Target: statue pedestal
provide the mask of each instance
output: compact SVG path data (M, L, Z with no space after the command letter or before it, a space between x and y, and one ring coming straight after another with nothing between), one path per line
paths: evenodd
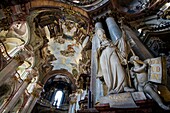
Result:
M77 113L101 113L95 108L90 108L88 109L78 110Z
M100 104L94 107L101 113L153 113L152 107L153 107L154 102L152 101L139 101L135 104L140 107L132 108L110 108L108 103L108 107L106 104Z
M129 93L123 93L108 95L100 98L102 99L99 100L99 104L95 105L94 108L78 110L78 112L76 113L88 113L92 112L97 113L169 113L169 111L166 111L160 108L157 103L153 100L149 99L146 98L143 92L135 92ZM169 101L167 104L168 105L170 105Z
M138 107L135 103L131 93L129 92L125 92L127 93L112 94L105 96L100 98L99 102L100 104L104 104L109 103L110 108L137 108Z
M160 108L153 100L147 100L149 99L145 100L135 101L135 102L138 107L139 108L110 108L110 105L108 103L95 105L95 108L86 109L78 110L77 113L169 113L169 111L166 111Z

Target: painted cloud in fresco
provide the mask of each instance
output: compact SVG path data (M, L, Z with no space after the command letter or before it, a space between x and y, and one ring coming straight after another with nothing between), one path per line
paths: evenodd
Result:
M88 41L89 37L86 37L82 44L82 46L75 38L74 40L74 35L76 31L76 29L74 25L77 25L73 23L73 24L71 23L72 28L68 28L68 30L66 26L65 25L62 29L66 28L65 29L67 30L63 30L63 32L62 36L59 36L55 38L51 38L50 35L50 33L47 27L45 27L45 31L47 39L49 40L48 45L49 45L48 48L50 51L50 53L54 55L57 60L51 61L51 63L53 66L53 70L65 69L72 73L72 70L75 69L79 70L79 60L82 60L82 55L81 53L83 49ZM71 35L66 35L69 34ZM62 39L62 44L61 42Z

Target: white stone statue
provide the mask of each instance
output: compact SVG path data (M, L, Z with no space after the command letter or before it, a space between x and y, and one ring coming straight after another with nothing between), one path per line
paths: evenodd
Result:
M154 100L157 102L160 107L166 110L170 110L170 107L167 106L163 104L163 103L156 90L157 90L155 86L156 85L154 85L150 82L148 80L148 75L146 70L147 64L144 62L138 59L140 58L137 56L133 56L130 58L130 62L135 66L133 67L132 67L130 71L132 78L134 78L134 85L137 91L141 91L145 92L145 93L150 95L153 99Z
M97 73L98 77L102 77L103 76L105 82L108 88L108 94L110 94L119 93L125 91L134 91L134 89L131 89L126 86L128 86L127 81L127 76L125 72L124 68L123 68L121 63L123 63L125 62L121 60L124 60L122 55L120 54L120 50L110 41L106 38L104 30L100 28L99 27L96 31L96 36L97 36L100 43L100 46L97 51L98 51L98 69ZM119 43L118 41L117 43Z

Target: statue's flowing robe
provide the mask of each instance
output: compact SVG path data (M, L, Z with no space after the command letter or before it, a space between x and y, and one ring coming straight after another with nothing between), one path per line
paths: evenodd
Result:
M103 76L106 84L108 88L108 94L114 93L118 93L124 91L124 87L128 86L127 85L127 83L125 71L121 64L120 57L119 59L118 54L119 54L117 48L112 44L110 44L107 40L101 43L101 49L100 47L101 54L99 60L99 67L98 74Z

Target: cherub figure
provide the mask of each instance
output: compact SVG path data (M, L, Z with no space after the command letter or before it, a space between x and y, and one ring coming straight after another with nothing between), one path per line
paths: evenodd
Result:
M130 71L131 75L134 80L133 83L134 81L134 85L136 89L136 90L141 91L142 91L147 94L151 96L153 99L154 100L155 100L162 109L166 110L170 110L170 107L167 106L163 104L163 103L158 93L157 93L155 85L148 81L148 74L146 70L147 68L147 64L144 62L138 59L140 58L137 56L133 56L130 58L130 62L134 65L131 69Z

